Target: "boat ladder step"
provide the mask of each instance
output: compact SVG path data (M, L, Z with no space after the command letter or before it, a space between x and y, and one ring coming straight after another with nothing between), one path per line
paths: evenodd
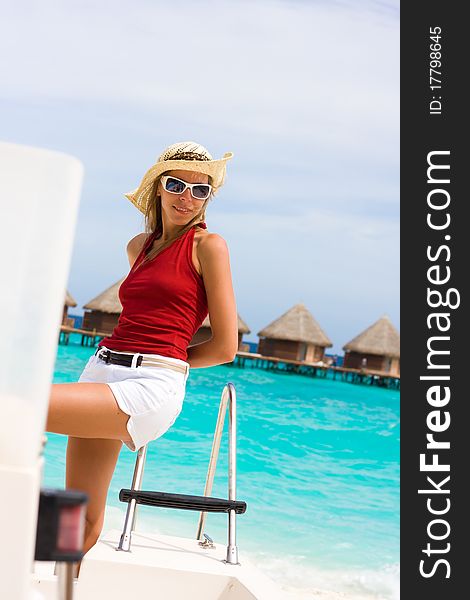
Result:
M200 512L196 535L197 540L202 548L214 548L212 542L204 531L204 527L207 513L226 513L228 517L228 537L227 552L225 562L232 565L238 565L238 548L236 544L236 515L246 513L246 502L236 500L236 395L234 384L230 382L225 385L221 397L204 492L202 496L149 491L142 491L143 474L147 451L147 444L138 449L131 489L121 489L119 499L128 504L123 530L117 550L129 552L131 548L132 533L135 529L137 505L156 506L196 511ZM228 499L215 498L210 496L212 488L224 425L224 420L228 408L229 415L228 466Z
M218 513L229 513L232 509L237 514L243 514L246 510L246 503L243 501L231 500L206 496L192 495L139 490L121 489L119 496L120 502L129 502L134 498L137 504L187 510L200 511Z

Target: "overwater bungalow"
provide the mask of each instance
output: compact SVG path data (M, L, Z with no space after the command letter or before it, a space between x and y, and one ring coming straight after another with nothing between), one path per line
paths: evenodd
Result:
M209 316L207 316L200 327L191 340L190 345L198 344L208 340L212 337L212 333ZM237 313L238 323L238 350L244 350L249 349L248 345L243 343L242 340L243 334L247 334L250 333L250 329L240 316Z
M377 321L345 345L342 349L345 351L344 366L348 368L363 369L386 372L392 375L400 375L400 334L394 326L388 316L384 315Z
M68 317L68 307L77 307L77 303L71 295L67 289L65 299L63 311L62 324L73 328L75 322L73 318Z
M85 310L83 318L82 329L90 330L94 330L105 333L111 333L117 324L122 308L118 294L119 288L125 278L124 277L103 292L98 296L83 306Z
M260 337L258 348L258 353L267 356L310 362L323 361L325 348L333 346L331 341L310 312L303 303L298 303L263 329L256 334Z

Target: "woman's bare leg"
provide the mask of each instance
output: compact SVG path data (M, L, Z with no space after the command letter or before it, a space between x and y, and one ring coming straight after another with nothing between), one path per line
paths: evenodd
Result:
M109 486L122 445L121 440L97 439L86 439L74 437L69 437L67 446L66 465L66 489L76 489L86 492L89 498L87 509L84 545L83 551L87 552L97 541L103 526L106 501ZM78 577L80 562L76 571Z
M46 431L81 438L105 439L130 441L130 439L126 426L129 416L120 409L110 387L104 383L95 383L80 382L76 383L52 384L49 405L49 409L46 427Z

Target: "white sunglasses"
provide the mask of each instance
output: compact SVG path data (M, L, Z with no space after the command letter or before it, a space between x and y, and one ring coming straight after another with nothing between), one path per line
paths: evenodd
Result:
M164 189L169 192L175 194L183 194L186 189L189 188L193 197L198 200L204 200L208 198L211 192L212 188L211 184L195 183L191 184L172 176L162 176L161 179Z

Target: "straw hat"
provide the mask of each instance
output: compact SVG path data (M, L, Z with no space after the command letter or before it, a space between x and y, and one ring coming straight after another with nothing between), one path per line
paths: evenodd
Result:
M163 173L172 170L182 170L193 171L205 174L211 177L211 184L216 190L223 184L226 171L226 162L233 157L233 152L228 152L220 159L214 160L206 148L193 141L175 143L165 149L156 162L145 174L137 190L124 194L141 212L145 214L147 206L155 179Z

